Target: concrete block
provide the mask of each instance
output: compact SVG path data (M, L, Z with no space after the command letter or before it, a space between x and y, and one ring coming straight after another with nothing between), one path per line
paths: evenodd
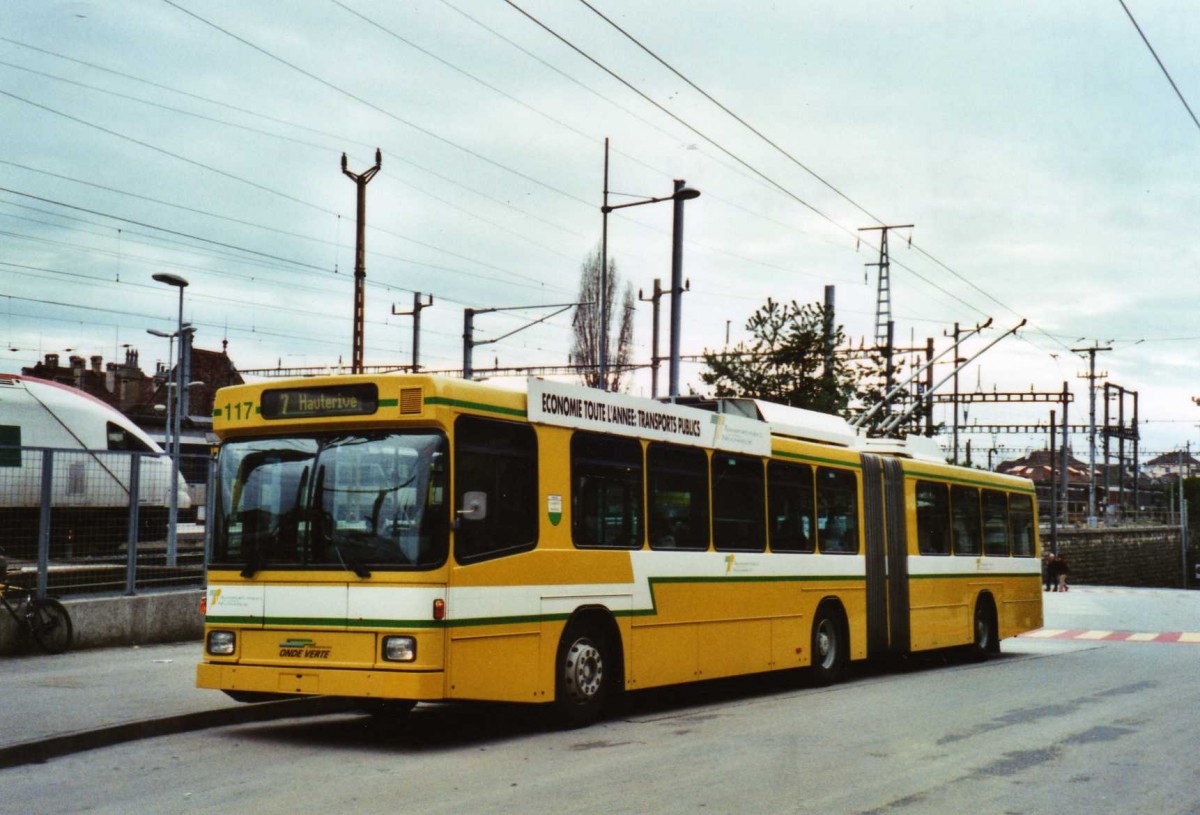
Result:
M67 599L63 601L71 617L74 628L74 649L168 642L201 639L205 623L198 607L205 593L200 588L176 591L150 593L132 596ZM12 653L18 644L16 623L5 613L0 620L0 653Z

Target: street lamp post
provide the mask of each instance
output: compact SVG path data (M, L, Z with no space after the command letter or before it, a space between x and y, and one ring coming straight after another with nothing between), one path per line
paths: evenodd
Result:
M674 202L673 246L672 255L672 294L670 353L670 398L678 397L679 339L681 316L679 299L683 291L682 274L682 250L683 202L700 197L700 191L686 186L683 180L674 180L674 192L670 196L653 197L616 205L608 205L607 170L607 139L604 202L601 208L603 216L602 242L601 307L600 369L602 388L607 390L607 337L608 333L607 250L607 218L609 211L670 200Z
M177 288L179 292L178 307L177 333L180 339L178 356L176 360L174 404L172 430L174 454L171 458L172 464L172 475L169 487L169 507L167 549L167 566L174 567L177 563L177 540L178 494L181 415L183 407L183 387L184 369L182 357L184 352L183 296L185 288L189 285L187 280L179 276L167 273L153 274L154 280Z
M173 391L171 383L167 380L167 396L165 408L166 412L163 436L165 450L170 457L172 446L171 436L173 411L172 406L172 397ZM174 361L174 340L179 332L165 332L155 329L147 329L147 333L162 338L167 338L169 342L168 365L167 374L168 380L171 375L171 366Z

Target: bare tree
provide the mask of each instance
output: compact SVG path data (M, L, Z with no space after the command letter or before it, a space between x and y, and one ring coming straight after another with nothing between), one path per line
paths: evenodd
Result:
M601 273L602 263L599 247L590 253L581 265L578 301L573 317L573 339L570 357L572 363L585 366L581 372L583 383L590 387L601 387L610 391L620 391L628 384L627 367L630 363L633 340L633 319L636 301L632 285L626 282L620 303L616 302L616 296L620 283L615 261L609 258L607 279L608 325L601 328ZM602 384L599 369L602 337L608 334L607 381ZM617 325L616 335L612 334L614 321Z

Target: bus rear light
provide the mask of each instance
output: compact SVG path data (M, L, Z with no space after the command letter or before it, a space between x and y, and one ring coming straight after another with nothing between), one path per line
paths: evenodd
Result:
M416 645L415 638L408 636L388 636L383 639L382 654L383 660L397 662L411 662L415 660L416 654Z
M445 619L445 600L440 598L433 601L433 619L436 621L440 621Z
M235 651L236 641L236 637L234 631L220 630L213 630L208 633L207 638L206 650L210 655L221 656L226 656L233 655Z

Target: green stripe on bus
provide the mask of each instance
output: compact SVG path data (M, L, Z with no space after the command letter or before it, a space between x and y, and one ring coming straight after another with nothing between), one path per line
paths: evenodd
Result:
M909 574L909 580L950 579L968 579L973 580L1007 578L1027 578L1041 582L1041 573L1026 572L1012 573L998 573L967 574L953 573L921 574Z
M980 487L1032 496L1036 493L1032 488L1021 485L1014 485L992 481L947 475L917 468L905 468L905 476L928 479L944 483L948 483Z
M208 616L205 621L209 626L232 625L251 625L294 628L298 627L332 629L437 629L553 622L569 620L570 612L545 614L515 615L446 620L442 621L426 620L348 619L291 617ZM652 605L648 608L610 609L615 617L643 617L658 615L655 587L659 584L769 583L847 582L864 583L866 578L861 575L833 575L805 576L793 575L789 576L748 576L662 577L648 578Z
M861 470L861 462L848 462L800 453L794 453L777 449L772 449L772 455L776 457L820 464L824 464L857 470Z
M392 407L398 407L399 403L399 399L378 399L377 406L381 408Z
M424 399L426 405L438 405L459 408L465 408L521 418L527 418L527 413L523 409L500 407L500 406L441 397L431 396Z

